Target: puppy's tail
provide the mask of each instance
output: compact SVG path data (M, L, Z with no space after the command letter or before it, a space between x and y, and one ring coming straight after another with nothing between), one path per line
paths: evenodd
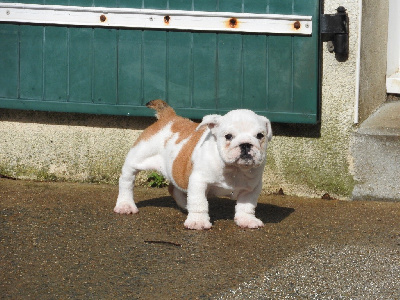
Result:
M158 99L157 100L153 100L148 102L146 105L148 107L155 110L157 119L160 119L168 116L170 117L176 115L176 114L172 107L169 106L165 101Z

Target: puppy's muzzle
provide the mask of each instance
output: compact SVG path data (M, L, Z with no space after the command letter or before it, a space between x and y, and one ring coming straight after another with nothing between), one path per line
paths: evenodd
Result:
M245 160L252 159L252 155L250 153L252 146L250 143L244 143L239 145L241 151L240 158Z

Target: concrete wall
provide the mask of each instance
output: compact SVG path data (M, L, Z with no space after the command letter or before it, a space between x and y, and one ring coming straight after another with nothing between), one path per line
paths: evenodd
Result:
M350 54L347 62L338 62L333 54L329 53L323 44L322 104L321 126L274 125L274 129L277 134L274 138L268 151L268 163L264 178L264 191L275 192L281 188L288 194L315 196L319 197L326 192L334 197L345 198L349 197L353 188L352 161L349 150L350 140L353 124L356 88L356 70L359 12L358 5L360 0L348 1L325 0L325 13L335 13L336 8L341 5L347 8L350 20ZM116 183L125 156L130 146L143 128L152 122L153 118L120 117L4 110L0 110L0 173L11 176L35 178L51 180L98 181Z
M36 178L46 180L64 180L98 182L116 182L126 154L141 130L153 122L150 118L88 115L82 114L56 113L10 110L0 110L0 173L21 178Z
M362 7L361 51L360 56L361 60L360 67L360 85L359 108L359 124L368 118L386 99L386 80L387 58L388 19L389 7L389 0L383 0L377 1L375 0L363 0Z

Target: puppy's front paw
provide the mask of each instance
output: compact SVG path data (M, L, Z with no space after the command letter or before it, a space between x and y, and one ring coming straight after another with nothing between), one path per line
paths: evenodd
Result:
M114 209L115 214L116 213L123 214L135 214L139 212L138 208L136 206L133 202L128 202L124 201L124 202L117 203Z
M209 229L213 226L212 225L209 220L209 215L206 213L189 213L184 225L187 229L201 230L205 229Z
M263 222L259 219L254 216L255 215L245 214L240 214L242 215L235 216L235 218L234 219L236 224L242 228L259 228L264 226Z

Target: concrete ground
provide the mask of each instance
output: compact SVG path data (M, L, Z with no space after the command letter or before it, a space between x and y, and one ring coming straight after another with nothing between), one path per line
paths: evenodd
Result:
M265 299L400 299L400 202L351 202L332 200L298 198L281 195L261 195L256 215L265 222L265 227L257 230L242 230L233 223L234 202L227 199L210 199L210 209L213 228L208 231L186 231L183 226L186 215L178 209L166 189L137 188L136 197L140 211L139 215L121 216L112 212L117 194L117 186L64 183L49 183L4 179L0 179L0 299Z

